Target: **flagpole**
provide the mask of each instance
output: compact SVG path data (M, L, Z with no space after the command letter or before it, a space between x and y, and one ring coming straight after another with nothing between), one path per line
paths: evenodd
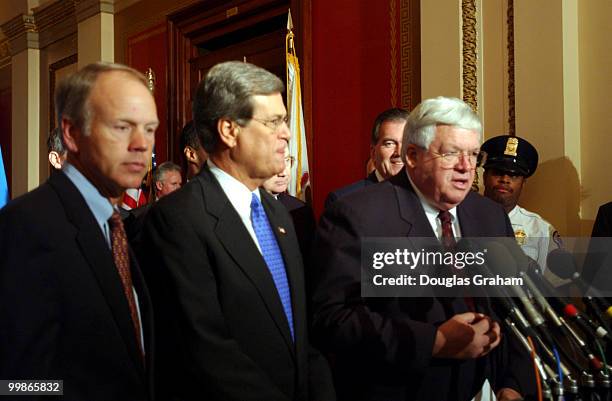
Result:
M288 13L286 44L286 62L287 84L287 106L289 114L289 125L292 135L290 142L290 155L295 159L296 163L291 169L291 184L289 188L289 193L303 200L306 200L306 189L310 184L307 150L301 96L300 72L298 59L295 50L294 35L292 31L293 27L290 9Z

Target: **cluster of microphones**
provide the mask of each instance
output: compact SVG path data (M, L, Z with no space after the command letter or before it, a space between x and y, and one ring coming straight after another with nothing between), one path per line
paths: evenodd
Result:
M546 267L559 278L571 281L580 295L569 299L556 290L535 261L524 254L518 246L505 246L491 241L486 245L488 249L487 263L479 268L479 274L490 277L501 274L507 277L522 277L523 286L498 286L487 289L489 296L498 315L504 320L507 327L505 331L513 334L532 357L534 374L538 384L538 400L592 401L612 401L611 377L612 373L612 361L607 360L612 354L612 305L601 293L585 282L578 271L574 256L563 249L556 249L549 253ZM474 249L475 244L466 240L458 247Z

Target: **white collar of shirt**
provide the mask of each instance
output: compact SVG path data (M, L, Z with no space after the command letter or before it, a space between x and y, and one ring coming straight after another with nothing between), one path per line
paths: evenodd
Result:
M409 181L416 193L418 197L433 231L439 240L442 236L442 228L440 219L438 217L440 210L429 203L427 199L413 182L407 170L405 169L405 173L407 176ZM459 222L457 215L457 207L452 207L454 208L447 210L451 213L452 223L455 238L458 239L461 237L461 232Z
M514 205L516 206L508 213L509 218L512 219L512 217L519 212L520 208L518 205Z
M383 176L377 171L379 170L375 170L375 174L377 178L378 182L383 182L385 180Z
M110 248L110 236L108 222L113 213L113 207L109 199L101 195L97 188L74 166L67 162L63 166L62 170L70 180L76 187L83 197L87 205L91 211L101 230Z
M207 159L207 164L211 172L219 183L223 191L238 214L255 243L261 251L251 220L251 208L252 194L255 194L261 201L261 196L258 188L252 191L241 182L214 164L211 159Z

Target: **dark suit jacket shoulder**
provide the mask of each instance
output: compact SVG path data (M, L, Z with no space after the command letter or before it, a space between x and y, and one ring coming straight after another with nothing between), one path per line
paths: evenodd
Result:
M602 205L598 210L597 216L595 220L592 232L592 237L612 237L612 202Z
M313 272L315 285L313 295L313 340L324 350L334 354L336 362L334 372L339 400L374 400L382 397L386 400L470 400L479 389L485 376L489 378L495 388L511 387L520 391L531 389L529 379L526 388L521 388L522 378L517 378L516 372L505 367L517 365L509 360L508 347L495 350L481 361L451 361L435 359L431 357L437 326L454 315L468 310L467 305L459 297L450 303L437 298L361 298L361 238L368 237L435 237L419 199L404 171L390 179L341 198L325 211L320 221L313 249L316 262ZM457 209L462 235L466 237L512 236L512 230L508 217L501 206L471 191ZM518 362L528 364L528 356Z
M345 186L338 189L334 191L329 193L325 201L325 208L327 209L334 202L340 198L346 195L360 190L370 185L378 183L378 179L375 172L371 172L366 178Z
M206 166L200 174L181 189L160 199L149 211L143 234L143 249L147 249L147 272L156 313L156 320L159 336L159 365L165 366L167 374L162 393L182 399L231 400L285 400L334 399L328 369L320 355L310 347L307 338L303 270L295 233L289 215L283 206L264 191L260 191L263 205L282 252L291 292L294 321L295 341L291 337L287 321L274 283L262 256L235 209L210 171Z
M278 197L278 199L285 207L290 214L293 224L295 228L300 249L305 266L309 266L309 260L312 242L314 236L316 225L313 211L311 206L297 198L282 192Z
M57 173L37 189L13 201L0 212L0 319L3 323L0 327L0 377L20 379L64 379L64 400L104 400L115 399L146 400L152 396L150 359L143 365L132 324L127 300L108 245L93 215L78 190L63 173ZM147 356L153 355L151 308L147 290L135 260L131 258L133 284L138 295Z

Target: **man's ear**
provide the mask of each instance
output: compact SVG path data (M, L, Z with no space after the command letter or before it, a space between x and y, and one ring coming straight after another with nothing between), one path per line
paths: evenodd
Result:
M163 182L161 181L157 181L156 183L155 181L155 186L158 191L161 191L163 188Z
M196 161L196 153L194 149L190 146L186 145L183 151L186 159L188 163L195 163Z
M217 129L220 137L221 142L225 144L227 147L232 148L236 146L237 142L237 138L240 132L240 126L232 120L225 118L220 118L217 123Z
M370 145L370 160L374 161L375 159L375 145Z
M77 137L81 134L80 130L74 125L72 121L64 117L63 117L61 121L61 125L63 141L66 148L69 152L73 153L77 153L78 151Z
M418 149L417 145L412 144L408 144L407 146L406 144L406 154L405 158L406 158L405 162L409 168L413 168L417 165L418 153Z
M53 151L49 152L48 157L50 163L53 167L54 168L59 170L62 167L60 155L56 151Z

